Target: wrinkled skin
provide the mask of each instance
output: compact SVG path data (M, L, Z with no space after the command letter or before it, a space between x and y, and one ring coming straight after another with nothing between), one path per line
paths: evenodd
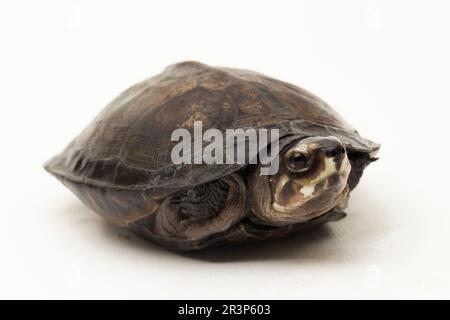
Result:
M86 205L111 222L173 249L192 250L220 244L235 244L253 241L278 238L309 227L342 218L350 192L357 184L366 166L373 161L378 145L362 137L323 101L301 88L250 71L211 67L195 62L185 62L168 67L163 73L130 88L109 104L85 130L60 154L49 161L45 167L77 195ZM260 176L258 165L242 164L224 165L176 165L171 162L170 153L175 143L170 140L171 132L177 128L185 128L192 131L195 120L203 121L203 129L216 128L223 132L226 128L275 128L280 130L280 170L273 176Z

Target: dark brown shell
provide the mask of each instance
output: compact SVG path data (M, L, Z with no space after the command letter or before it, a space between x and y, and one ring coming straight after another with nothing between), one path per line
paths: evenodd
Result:
M170 142L171 133L177 128L186 128L192 132L194 120L202 120L204 129L215 128L223 131L227 128L279 128L281 136L291 134L303 136L320 135L334 135L341 139L348 149L369 155L380 147L376 144L363 138L332 109L322 100L301 88L251 71L212 67L196 62L184 62L167 67L162 73L129 88L107 106L81 134L60 154L48 162L46 168L56 176L74 183L105 188L128 190L159 190L185 187L211 181L240 169L242 165L173 165L170 156L172 148L177 142Z
M330 135L336 136L346 145L352 168L348 182L350 190L355 187L365 167L374 159L370 155L380 147L376 144L363 138L323 101L301 88L250 71L212 67L196 62L184 62L169 67L160 74L130 88L109 104L79 136L73 140L63 152L49 161L45 167L68 187L89 207L112 223L125 227L137 234L177 250L192 250L225 243L244 243L258 240L278 238L311 226L342 218L345 214L339 211L332 210L315 219L300 224L269 228L256 225L248 219L246 211L236 211L238 218L229 228L207 236L182 232L186 226L184 222L179 224L168 223L175 228L173 233L161 228L163 219L167 217L164 204L179 192L221 178L238 183L234 189L233 197L245 207L245 185L240 174L245 175L246 170L233 174L244 165L174 165L171 160L171 150L178 142L171 142L171 133L179 127L193 131L194 120L202 120L203 130L214 128L221 130L243 128L275 128L280 129L281 143L307 136Z

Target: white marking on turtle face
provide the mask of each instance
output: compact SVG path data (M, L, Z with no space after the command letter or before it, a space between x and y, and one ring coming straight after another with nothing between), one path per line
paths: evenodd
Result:
M313 193L315 189L315 185L307 185L300 188L299 192L301 192L304 196L305 197L310 197Z
M277 184L274 203L272 205L273 209L280 212L289 212L298 208L306 202L313 198L314 191L317 185L327 179L338 171L333 157L326 157L324 160L325 164L324 168L314 179L310 181L305 185L302 186L298 191L303 195L303 199L297 203L289 204L284 206L277 203L277 195L282 191L284 186L290 179L288 175L284 175L280 178L280 182ZM348 158L345 158L342 163L339 172L344 180L347 178L351 168ZM326 186L328 188L328 180ZM342 185L345 187L345 184Z
M314 187L319 183L323 181L326 178L333 174L337 171L336 164L333 157L326 157L324 163L325 161L325 168L321 171L319 175L309 182L309 185L313 185Z

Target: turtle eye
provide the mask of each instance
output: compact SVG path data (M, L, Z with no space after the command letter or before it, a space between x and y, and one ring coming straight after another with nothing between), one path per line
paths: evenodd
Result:
M310 164L310 157L308 154L298 151L294 151L287 154L286 160L286 164L289 169L293 172L302 172L308 169Z

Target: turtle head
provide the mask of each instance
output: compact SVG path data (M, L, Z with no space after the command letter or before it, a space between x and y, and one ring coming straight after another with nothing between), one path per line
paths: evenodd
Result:
M250 195L253 207L253 212L257 220L270 225L284 225L308 221L334 208L345 208L347 201L349 189L347 183L351 168L344 146L338 138L332 136L326 137L317 136L292 141L281 150L279 157L279 169L277 173L271 176L260 176L257 169L252 176Z

